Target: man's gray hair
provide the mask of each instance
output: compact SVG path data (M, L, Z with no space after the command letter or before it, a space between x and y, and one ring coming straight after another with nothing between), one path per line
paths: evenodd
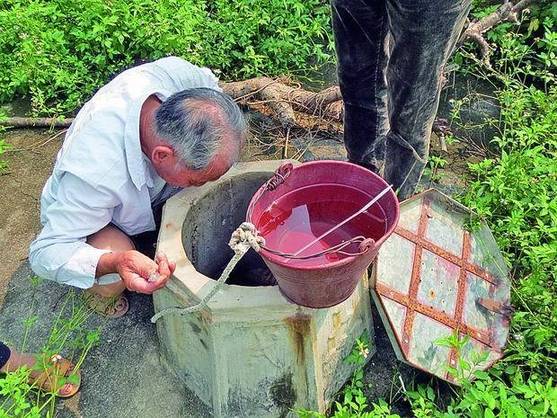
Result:
M155 123L156 133L172 147L186 166L194 170L201 170L207 167L220 150L224 150L229 156L231 165L238 160L241 146L247 131L245 119L239 107L228 95L209 88L192 88L171 95L157 110L155 116Z

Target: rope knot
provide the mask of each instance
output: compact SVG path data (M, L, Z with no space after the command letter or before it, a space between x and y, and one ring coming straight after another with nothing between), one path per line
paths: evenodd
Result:
M228 245L236 254L245 253L252 247L258 253L265 244L264 238L260 236L256 228L253 224L247 222L243 222L232 234L231 238Z
M164 316L170 314L184 314L196 312L208 308L208 304L215 294L221 290L236 265L249 249L252 248L256 251L260 251L265 244L264 238L260 236L254 225L250 223L244 222L233 233L229 242L229 246L233 250L235 254L224 269L213 288L195 305L187 307L171 307L164 309L157 313L151 318L151 322L155 323Z

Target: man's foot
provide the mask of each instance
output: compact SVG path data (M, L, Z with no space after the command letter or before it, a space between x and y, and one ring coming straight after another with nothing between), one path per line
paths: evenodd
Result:
M53 393L57 396L63 398L67 398L73 396L79 391L81 382L81 376L79 371L74 372L74 365L70 362L59 355L55 355L43 361L37 361L36 355L19 353L12 349L8 362L2 369L3 372L12 372L24 367L30 368L29 383L37 387L46 392Z
M81 382L81 376L79 371L74 372L74 365L69 361L56 354L51 357L45 364L35 364L32 369L30 377L32 383L36 385L46 392L53 392L59 397L64 398L68 398L74 395L79 391Z
M120 318L128 312L129 308L129 302L126 296L122 294L114 296L106 297L87 290L84 293L84 299L90 308L101 315L110 318Z

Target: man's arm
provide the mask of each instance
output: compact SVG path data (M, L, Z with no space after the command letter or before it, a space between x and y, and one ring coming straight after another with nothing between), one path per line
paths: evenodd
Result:
M40 276L63 283L82 288L89 288L95 283L96 271L99 258L110 251L98 249L86 244L87 237L98 231L111 222L114 207L118 204L116 196L110 190L94 187L71 173L66 172L60 180L57 190L56 201L50 204L43 214L44 225L41 232L31 245L29 258L33 271Z
M99 259L96 271L96 276L99 277L105 274L114 273L118 273L124 282L127 289L141 293L150 294L166 285L166 283L174 271L176 266L175 263L169 262L164 254L157 254L155 261L152 260L135 250L107 253L102 255Z
M90 288L95 282L95 278L110 273L118 273L123 279L128 289L144 293L150 293L164 286L174 268L174 263L169 263L165 256L159 257L156 262L136 251L113 252L95 248L86 243L87 237L97 232L110 223L114 207L120 203L114 192L102 187L94 187L71 173L65 173L59 182L56 200L46 210L44 217L46 221L42 231L31 245L29 258L33 271L40 276L63 283L81 288ZM150 275L158 276L159 280L148 282Z

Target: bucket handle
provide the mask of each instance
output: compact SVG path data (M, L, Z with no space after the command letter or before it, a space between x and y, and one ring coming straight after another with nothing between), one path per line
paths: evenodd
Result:
M362 255L375 246L375 242L373 239L362 236L358 236L346 241L344 241L332 247L309 255L301 256L269 249L269 248L265 246L261 247L268 252L275 255L290 259L303 260L314 258L329 254L336 253L353 257ZM359 247L357 252L351 252L343 251L345 248L354 243L359 243Z
M287 162L279 166L272 176L264 185L265 190L269 191L273 191L281 184L282 184L291 173L293 169L293 163Z
M287 162L280 165L275 171L271 178L268 179L257 191L254 195L250 204L247 211L247 218L248 222L251 218L251 215L253 208L257 202L261 199L262 195L266 192L274 191L280 184L282 184L291 173L293 169L293 163Z

